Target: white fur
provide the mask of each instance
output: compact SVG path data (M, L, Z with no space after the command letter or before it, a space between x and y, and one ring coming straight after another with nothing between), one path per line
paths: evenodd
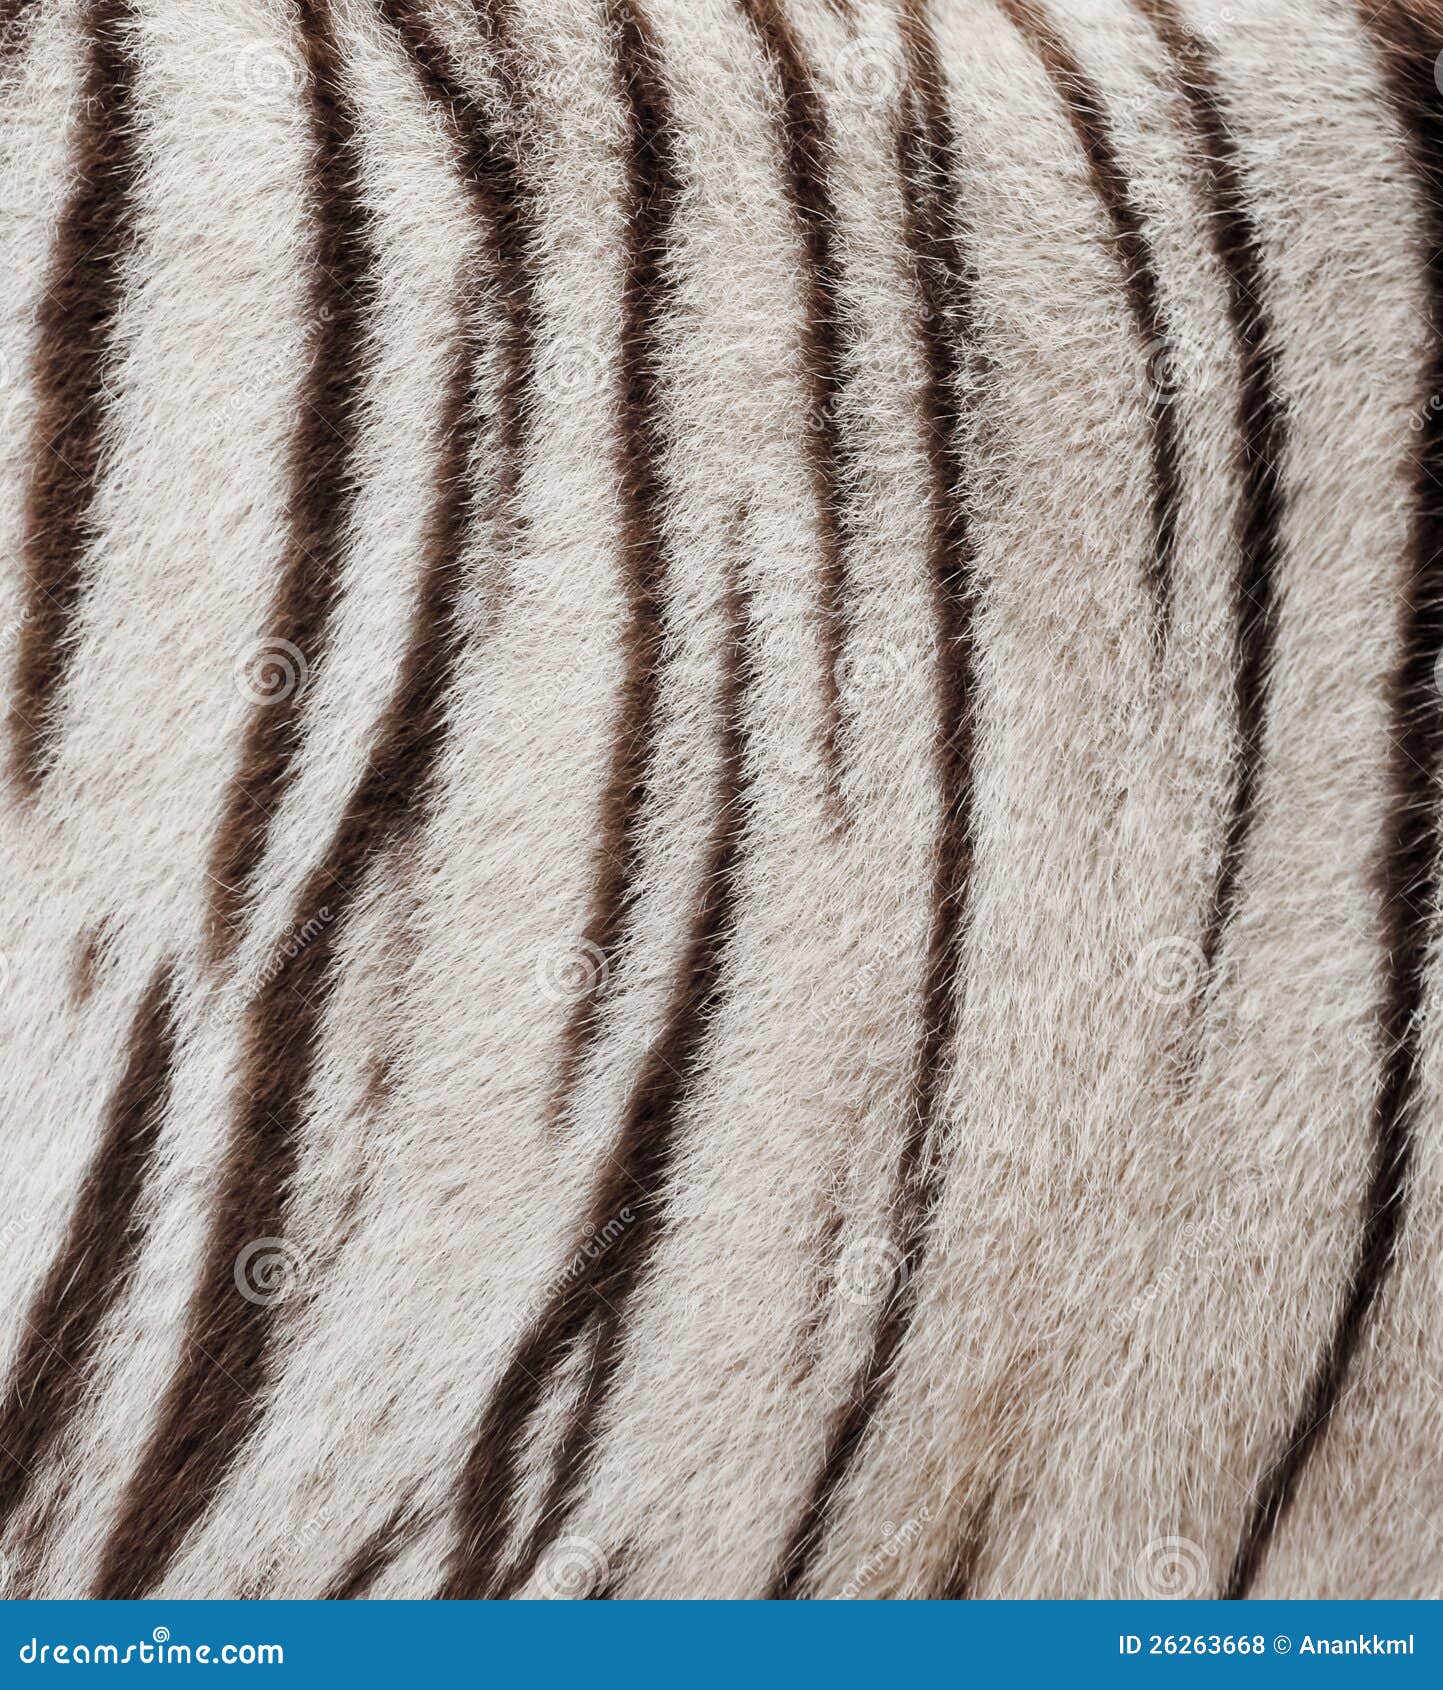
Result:
M390 855L344 922L286 1239L305 1286L279 1313L276 1379L253 1434L160 1589L170 1596L313 1596L408 1501L419 1525L373 1588L381 1596L432 1596L456 1541L454 1482L527 1316L576 1250L579 1220L647 1043L658 1036L698 890L718 768L725 592L733 570L749 603L739 891L723 987L678 1123L662 1225L567 1537L616 1559L623 1596L749 1596L773 1573L822 1461L829 1426L854 1383L883 1293L846 1277L897 1225L897 1160L911 1110L940 795L932 756L939 657L930 596L920 348L893 127L902 113L898 6L793 0L787 12L817 74L856 364L846 409L852 646L844 663L843 811L827 807L801 251L782 176L771 71L732 0L649 0L686 183L669 256L676 306L663 328L668 633L635 915L601 1027L561 1134L545 1131L568 1002L546 988L577 959L609 755L626 610L620 572L615 420L626 126L599 0L521 0L517 36L527 107L513 116L540 240L538 416L520 486L529 527L515 552L483 523L464 598L474 634L426 827ZM1185 9L1213 47L1262 244L1289 445L1275 671L1254 830L1215 989L1159 991L1159 947L1188 957L1213 885L1234 753L1231 664L1239 365L1194 146L1160 42L1127 0L1058 0L1052 15L1106 101L1179 349L1181 476L1174 633L1158 668L1144 569L1152 540L1146 348L1075 135L1039 62L991 0L932 6L957 136L960 242L975 259L985 365L966 394L977 584L975 860L940 1127L944 1174L916 1316L865 1447L835 1501L803 1593L906 1598L931 1588L974 1538L979 1596L1159 1595L1180 1555L1186 1589L1217 1589L1331 1334L1359 1231L1385 962L1374 890L1427 358L1417 186L1367 36L1344 0ZM0 804L0 1213L12 1290L0 1312L0 1360L62 1243L138 1000L162 957L181 979L178 1055L136 1273L104 1324L94 1375L57 1465L41 1473L0 1550L37 1540L49 1515L39 1595L88 1589L171 1373L233 1115L245 1003L300 920L296 902L372 746L401 658L433 498L439 400L489 235L470 220L451 136L367 0L336 0L349 83L360 114L381 271L341 611L314 670L296 777L275 820L234 977L217 984L201 960L209 853L249 705L234 681L265 637L284 542L285 468L302 371L304 118L286 0L140 0L139 239L128 261L96 535L62 703L57 762L34 806ZM1439 1596L1443 1060L1430 976L1409 1216L1395 1267L1336 1413L1265 1562L1257 1595ZM81 51L74 0L50 9L0 96L0 617L23 606L20 555L34 307L65 188L66 116ZM438 27L493 112L499 86L465 6L437 0ZM528 1522L576 1379L564 1378L532 1434L523 1477ZM106 934L95 990L70 987L86 942ZM484 487L499 447L483 429L471 474ZM510 583L494 632L479 637L499 582Z

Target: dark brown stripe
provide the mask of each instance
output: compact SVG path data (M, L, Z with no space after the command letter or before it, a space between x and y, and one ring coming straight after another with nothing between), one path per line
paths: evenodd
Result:
M582 1067L599 1028L606 984L614 976L631 894L640 869L640 826L651 778L655 745L666 553L661 528L661 480L665 443L659 392L659 332L675 292L666 251L683 187L678 169L669 95L659 72L657 42L635 0L605 0L630 127L627 180L629 250L619 329L622 364L616 471L622 516L620 541L628 623L613 742L595 830L597 840L591 901L579 949L596 962L597 990L579 996L563 1031L551 1112L553 1134L563 1124Z
M110 951L111 941L108 923L103 920L83 930L78 937L70 984L70 1000L73 1007L79 1008L89 1001L97 985L103 965Z
M926 365L923 417L931 486L933 599L939 638L936 776L941 803L934 872L934 904L921 1006L923 1028L916 1056L910 1109L898 1157L900 1284L880 1320L848 1405L830 1430L821 1469L783 1553L770 1597L795 1596L824 1537L830 1505L854 1464L874 1415L884 1400L915 1310L916 1287L940 1180L934 1137L947 1060L958 1026L961 962L970 890L974 688L972 549L969 536L963 406L964 359L977 343L974 274L953 232L959 197L956 151L937 52L922 0L907 0L903 34L907 66L907 118L898 144L906 239L917 275L920 332Z
M838 252L838 219L829 184L828 161L833 149L823 106L801 47L778 0L737 0L741 10L757 37L779 83L781 100L775 121L787 194L806 263L800 360L808 392L808 424L804 447L817 510L820 548L821 642L825 768L833 810L840 804L842 702L841 678L849 637L848 537L844 514L851 453L842 413L853 347L844 307L842 266Z
M293 906L292 932L312 927L310 942L285 950L249 1008L238 1112L223 1170L206 1258L187 1318L186 1347L105 1552L96 1594L139 1597L159 1579L226 1474L259 1415L271 1372L276 1305L249 1302L238 1293L234 1274L240 1253L257 1238L282 1238L321 1028L335 984L338 938L372 863L415 835L427 816L447 730L447 704L467 638L457 617L472 534L492 518L490 490L473 489L468 472L491 395L481 387L483 356L471 353L479 335L470 319L478 284L470 278L450 381L441 398L443 452L436 468L436 496L402 667L365 771L351 794L325 854ZM497 170L474 180L475 206L484 210L488 249L512 227L500 213L511 175ZM524 405L518 398L518 431L502 438L503 451L519 453ZM527 355L513 339L507 357Z
M566 1520L584 1477L586 1460L623 1356L629 1306L648 1269L665 1222L664 1188L673 1158L679 1114L721 992L724 957L732 930L740 871L750 604L740 569L734 562L728 591L725 666L717 705L721 750L714 828L701 869L687 948L659 1038L649 1048L576 1238L575 1259L583 1264L551 1296L493 1391L462 1478L458 1504L459 1534L442 1595L461 1598L509 1594L517 1589ZM516 1491L522 1440L542 1400L578 1344L590 1342L594 1349L558 1454L540 1518L530 1537L502 1564L516 1510ZM585 1244L625 1215L631 1217L608 1247L592 1255Z
M1240 566L1236 584L1234 689L1239 745L1229 818L1212 899L1203 930L1202 947L1207 977L1213 974L1221 941L1235 913L1240 877L1253 822L1276 637L1278 559L1284 507L1280 468L1286 447L1286 422L1279 392L1271 325L1263 305L1266 286L1260 234L1249 208L1237 146L1228 127L1215 64L1208 44L1188 29L1172 0L1135 0L1166 46L1174 75L1185 96L1202 166L1199 176L1207 201L1207 225L1215 252L1227 278L1229 322L1240 353L1239 466L1244 491L1239 538Z
M411 1538L430 1519L405 1517L409 1502L403 1501L355 1554L328 1594L352 1599L366 1595L378 1576L385 1571ZM601 1335L594 1321L589 1330L584 1323L567 1337L547 1380L536 1379L536 1395L526 1416L533 1412L551 1377L559 1372L578 1342L589 1345L588 1376L553 1465L553 1476L538 1518L544 1520L559 1506L566 1493L566 1476L575 1473L577 1457L576 1435L583 1422L583 1405L586 1392L595 1382L595 1359ZM505 1481L498 1480L508 1493L516 1485L519 1465L509 1454ZM544 1546L538 1541L527 1558L526 1569L529 1573ZM508 1569L508 1585L517 1583L515 1567ZM544 1358L539 1358L537 1368L549 1365ZM503 1525L501 1532L503 1541L507 1527ZM476 1459L474 1445L471 1460Z
M129 34L133 19L131 0L88 0L79 21L86 38L86 58L74 123L72 191L61 215L46 290L37 307L34 363L35 430L23 518L24 599L10 712L12 776L22 794L37 792L53 751L59 691L72 650L83 591L83 560L94 531L92 512L100 471L125 264L133 245L140 166L134 110L138 61Z
M578 1339L572 1353L583 1353L581 1379L562 1435L553 1454L550 1478L536 1511L536 1525L509 1564L494 1594L509 1599L523 1589L578 1491L590 1451L593 1430L615 1363L609 1371L602 1367L603 1357L619 1356L624 1310L597 1305L591 1327Z
M355 108L347 90L329 0L297 0L297 28L306 72L304 97L309 128L308 221L315 232L307 280L305 377L291 443L285 548L263 638L248 659L262 681L270 664L283 683L250 710L239 760L212 847L209 945L214 958L228 958L237 940L245 903L264 854L272 821L293 776L310 673L324 656L341 590L346 535L357 495L360 400L367 372L366 337L375 302L377 259L373 222L362 195L363 162Z
M525 529L525 513L517 504L534 396L537 333L540 314L536 260L540 238L540 214L508 133L526 104L517 75L513 0L473 0L472 9L501 88L503 106L494 123L487 120L431 20L425 0L378 0L382 12L409 52L431 105L444 114L457 148L461 177L473 201L473 210L494 228L494 301L500 322L489 332L498 336L504 353L491 402L503 449L489 500L496 514L498 544L504 569L491 595L488 617L495 620L510 584L510 555Z
M1175 409L1165 383L1150 378L1153 369L1176 367L1162 312L1155 261L1124 170L1115 148L1102 95L1041 9L1028 0L996 0L1038 58L1064 107L1084 154L1093 188L1107 217L1122 272L1125 293L1134 324L1149 359L1149 412L1154 484L1153 529L1148 586L1154 604L1159 636L1165 640L1170 623L1173 592L1173 565L1181 488Z
M173 974L168 965L157 969L131 1023L125 1069L107 1103L101 1140L80 1185L65 1241L25 1315L25 1329L0 1406L0 1529L8 1522L27 1495L32 1477L60 1443L84 1400L103 1324L130 1282L145 1233L142 1205L170 1095L176 1039Z
M1393 678L1388 739L1389 807L1379 858L1378 891L1387 974L1380 1014L1381 1073L1372 1113L1373 1161L1357 1248L1334 1328L1276 1462L1261 1476L1224 1593L1233 1598L1247 1597L1275 1532L1295 1496L1303 1470L1325 1432L1394 1260L1404 1222L1412 1161L1425 967L1433 918L1440 892L1437 791L1443 774L1443 717L1437 693L1443 643L1443 409L1427 403L1416 469L1415 508L1409 575L1400 599L1401 657ZM1413 8L1401 2L1381 12L1360 8L1385 69L1389 96L1405 138L1406 156L1418 183L1432 345L1421 395L1443 394L1443 105L1433 71L1443 44L1443 12Z

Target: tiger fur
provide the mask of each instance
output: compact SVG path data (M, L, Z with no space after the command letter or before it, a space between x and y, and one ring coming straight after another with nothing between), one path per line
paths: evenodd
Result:
M650 1597L1443 1596L1443 1042L1436 1017L1443 622L1443 10L1426 0L243 0L3 0L0 60L3 649L3 1239L0 1538L5 1593L20 1596Z

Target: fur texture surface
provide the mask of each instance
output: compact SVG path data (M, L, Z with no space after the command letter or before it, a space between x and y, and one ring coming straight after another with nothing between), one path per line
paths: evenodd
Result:
M1443 1597L1443 1062L1436 941L1443 748L1443 8L1420 0L224 0L4 0L0 5L0 630L9 710L0 816L0 1206L9 1291L0 1310L0 1569L13 1596Z

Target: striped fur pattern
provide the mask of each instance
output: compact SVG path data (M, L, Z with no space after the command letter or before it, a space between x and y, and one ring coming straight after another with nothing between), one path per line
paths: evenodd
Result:
M0 1185L9 1292L0 1311L0 1572L21 1596L500 1597L1443 1596L1443 1061L1436 948L1443 737L1443 8L1421 0L397 0L4 0L1 5L0 630L8 711L0 815Z

